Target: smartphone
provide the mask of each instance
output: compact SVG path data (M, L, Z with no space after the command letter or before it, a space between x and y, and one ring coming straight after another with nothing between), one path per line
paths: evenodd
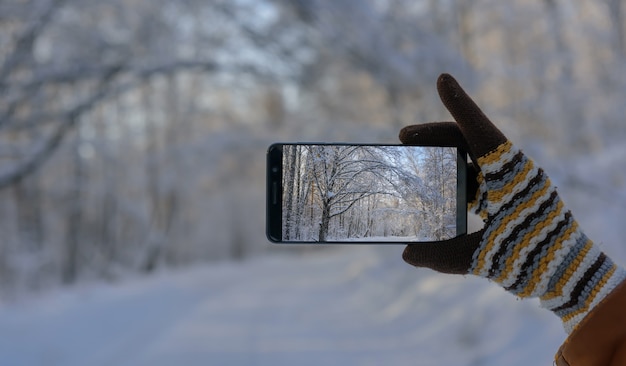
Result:
M407 243L443 240L467 233L467 203L466 190L467 154L458 147L373 144L317 143L274 143L267 149L267 194L266 233L269 240L276 243Z

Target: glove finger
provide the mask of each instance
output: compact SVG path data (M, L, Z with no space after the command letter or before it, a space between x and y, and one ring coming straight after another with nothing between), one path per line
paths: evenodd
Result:
M481 157L494 150L507 140L498 128L491 122L451 75L447 74L443 74L438 78L437 86L440 97L443 103L457 122L461 131L467 142L470 153L476 157Z
M408 145L431 146L461 147L467 149L467 144L456 122L432 122L430 123L418 124L405 127L400 131L399 138L402 143Z
M468 152L469 152L468 145L456 122L429 122L431 123L418 124L404 127L399 134L399 138L402 143L406 145L431 146L459 147ZM478 165L470 152L470 157L476 166Z
M479 187L478 177L479 171L476 163L469 163L467 169L467 186L466 184L467 189L466 193L468 201L469 202L473 201L476 198Z
M465 274L469 273L473 256L479 245L484 229L468 235L464 235L447 240L407 245L403 253L403 260L412 265L418 267L426 267L442 273L455 274Z

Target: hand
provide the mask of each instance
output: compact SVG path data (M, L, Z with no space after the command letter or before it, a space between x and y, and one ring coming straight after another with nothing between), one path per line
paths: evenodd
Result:
M546 174L518 149L495 127L453 78L444 73L439 78L437 86L442 101L456 121L409 126L400 131L400 139L403 144L427 145L455 145L467 148L473 163L474 172L470 191L477 192L468 206L482 217L485 224L480 231L444 241L407 245L402 258L408 263L418 267L427 267L440 272L458 274L472 274L492 280L520 298L539 297L542 306L552 311L562 319L566 330L569 334L592 308L626 278L626 271L616 265L582 232L570 211L566 209Z

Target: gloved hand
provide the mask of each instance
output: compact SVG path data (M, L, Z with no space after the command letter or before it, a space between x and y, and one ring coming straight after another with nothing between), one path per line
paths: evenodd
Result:
M429 145L457 145L468 150L475 170L469 188L477 194L469 203L469 208L481 216L485 224L481 231L443 241L408 245L403 254L403 259L414 266L430 268L440 272L458 274L472 274L490 279L520 298L539 297L542 306L552 311L562 319L565 330L569 334L584 317L626 277L626 271L619 267L585 236L569 210L565 207L546 174L518 149L495 127L451 76L443 73L439 78L437 86L442 101L457 122L431 123L406 127L399 133L402 144Z

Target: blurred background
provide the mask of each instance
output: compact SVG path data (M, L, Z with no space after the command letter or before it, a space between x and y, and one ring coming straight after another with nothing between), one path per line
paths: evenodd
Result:
M168 348L154 345L137 360L118 356L125 345L109 345L102 362L197 364L364 364L394 363L486 365L537 360L546 365L564 336L556 317L471 279L458 279L414 269L400 262L401 247L355 247L320 250L272 246L265 238L265 150L273 141L331 141L395 143L402 125L451 119L437 97L435 82L441 72L452 73L505 134L546 169L586 232L616 260L626 263L626 144L626 5L620 0L583 1L409 0L179 0L4 0L0 1L0 320L0 339L13 341L0 350L17 364L90 364L72 347L52 346L50 340L80 312L112 300L140 294L161 284L177 288L175 294L162 289L136 302L150 308L164 299L185 298L197 309L210 296L213 310L254 303L262 305L224 313L202 310L214 335L197 335L198 348L169 359L156 355ZM95 310L73 334L85 343L103 344L128 328L111 326L108 338L88 338L104 321L126 313L131 320L143 313L121 307L107 317ZM501 315L507 330L485 335L501 306L489 308L494 298L521 310ZM241 289L230 297L211 296L227 284ZM334 313L299 310L306 304L336 309ZM56 310L57 323L39 313L53 304ZM138 340L155 331L147 319L141 331ZM542 326L542 338L530 337L535 326ZM201 339L240 347L210 346ZM19 351L40 343L40 352ZM454 345L455 357L440 342ZM185 312L175 305L163 311ZM275 322L282 334L270 333ZM52 338L33 338L48 331ZM371 335L361 342L356 335Z

